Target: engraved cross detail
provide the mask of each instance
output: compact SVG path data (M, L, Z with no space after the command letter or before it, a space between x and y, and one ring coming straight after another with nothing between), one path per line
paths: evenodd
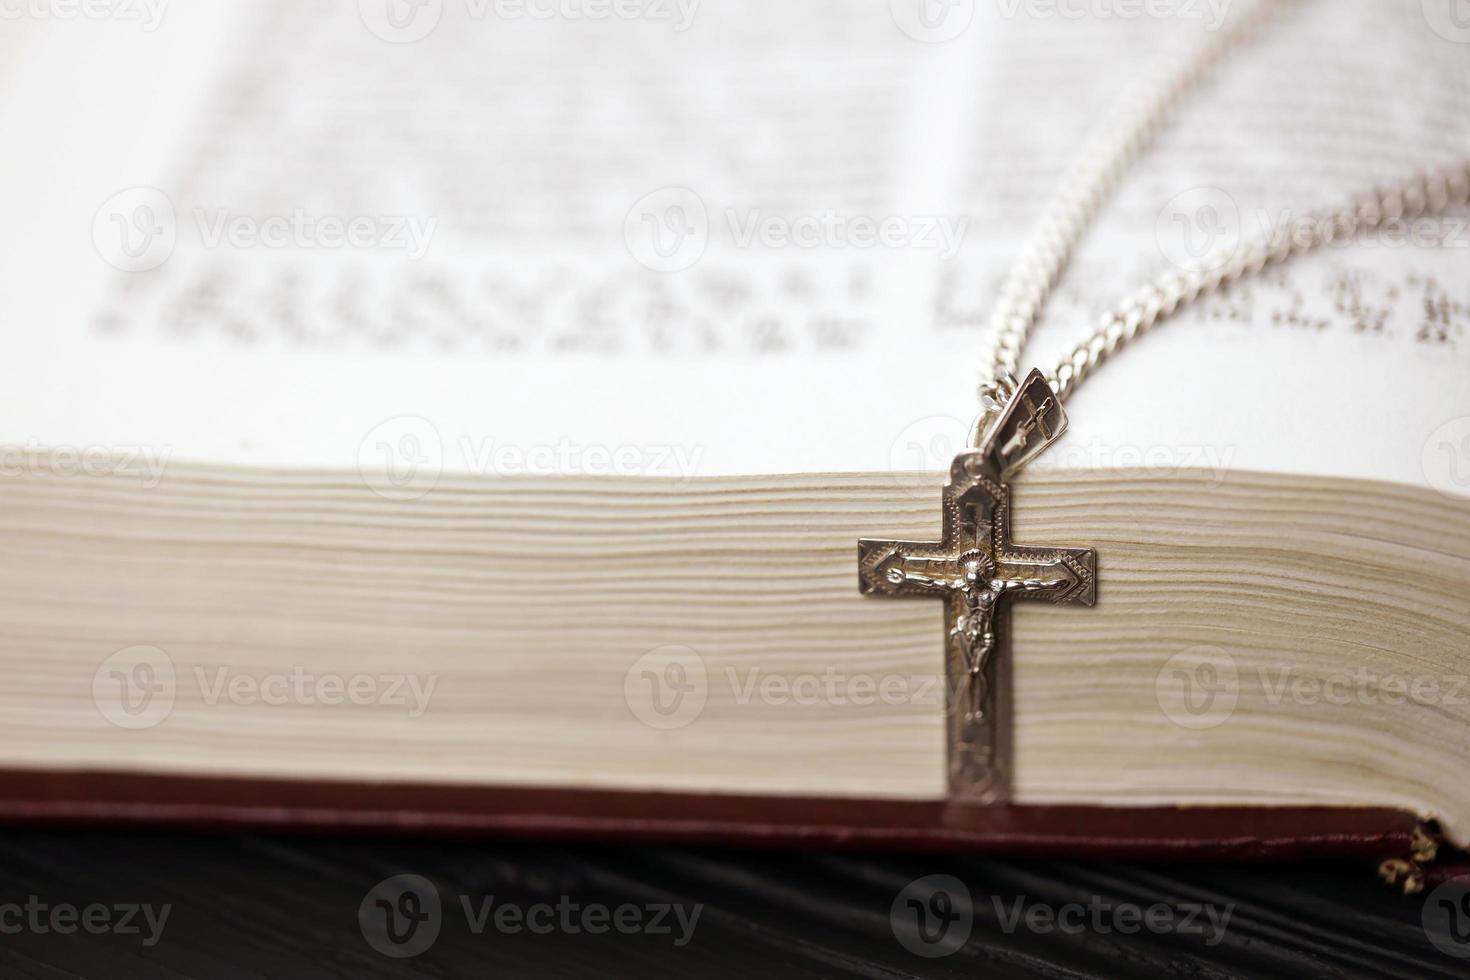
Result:
M982 448L957 455L943 493L943 528L939 543L868 540L859 541L859 586L866 596L931 596L943 599L946 630L946 669L949 693L949 779L953 795L989 802L1005 798L1009 776L1008 664L997 653L1005 638L1006 599L1038 600L1061 604L1094 605L1096 597L1095 552L1088 548L1024 547L1010 541L1008 489L1002 478L1057 438L1065 428L1065 415L1044 380L1034 371L1001 415ZM1039 431L1043 439L1029 446L1030 436Z

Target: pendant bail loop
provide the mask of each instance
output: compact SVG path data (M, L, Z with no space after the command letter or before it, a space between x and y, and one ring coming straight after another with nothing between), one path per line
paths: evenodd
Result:
M976 450L982 446L990 428L1013 399L1021 384L1010 371L1006 370L993 379L982 384L979 389L980 402L982 407L971 428L969 447Z
M1006 402L994 412L983 411L972 433L972 452L978 453L1001 479L1007 478L1058 439L1066 429L1067 419L1059 398L1041 371L1032 369L1022 383L1007 375L1002 380L1008 395Z

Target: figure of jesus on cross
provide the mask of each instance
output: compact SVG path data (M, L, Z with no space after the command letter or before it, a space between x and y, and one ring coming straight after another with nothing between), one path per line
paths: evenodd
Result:
M897 552L883 570L887 581L894 586L912 586L942 595L955 595L963 602L964 611L956 616L948 634L969 668L955 697L966 705L965 722L973 723L983 719L986 683L985 676L987 661L995 646L994 617L999 599L1012 592L1057 590L1073 585L1074 579L1069 577L1008 579L995 577L995 564L987 553L976 548L952 560L914 557L904 561Z

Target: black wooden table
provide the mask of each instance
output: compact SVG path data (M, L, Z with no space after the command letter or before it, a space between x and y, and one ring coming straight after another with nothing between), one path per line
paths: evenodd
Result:
M1173 865L1016 861L950 856L718 850L332 837L11 830L0 835L0 976L7 978L492 977L886 977L1131 976L1468 976L1470 960L1440 952L1421 921L1422 899L1407 898L1383 886L1364 865ZM1440 944L1470 956L1470 936L1461 949L1441 931Z

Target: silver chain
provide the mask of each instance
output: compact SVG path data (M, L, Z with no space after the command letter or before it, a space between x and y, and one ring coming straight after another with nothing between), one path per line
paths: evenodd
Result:
M1099 128L1050 199L1037 226L1004 283L989 323L990 347L985 356L980 395L983 412L993 412L1013 394L1023 352L1048 297L1086 229L1129 165L1144 151L1178 101L1232 48L1257 27L1272 3L1262 0L1196 49L1170 61L1161 74L1163 81L1125 98ZM1124 346L1193 301L1238 278L1305 251L1333 243L1390 222L1436 213L1470 200L1470 160L1434 176L1420 176L1389 190L1376 190L1361 201L1324 213L1308 223L1304 233L1268 235L1189 270L1174 272L1146 286L1116 309L1104 314L1093 332L1068 348L1046 378L1060 398L1065 399L1083 379Z

